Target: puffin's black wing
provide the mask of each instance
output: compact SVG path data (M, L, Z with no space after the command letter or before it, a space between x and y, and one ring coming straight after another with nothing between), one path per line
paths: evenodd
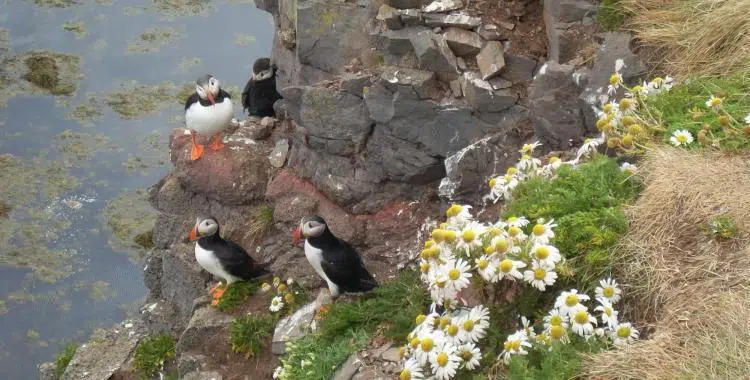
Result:
M191 105L200 101L200 98L197 92L194 92L187 100L185 104L185 110L187 111L188 107L189 109Z
M322 254L323 258L321 265L323 270L330 280L340 287L341 292L348 292L352 293L367 292L378 286L378 283L365 267L360 255L353 247L343 240L336 238L336 241L324 250Z
M245 280L249 280L269 273L264 267L256 263L244 248L231 241L224 240L217 244L213 245L208 249L212 250L226 271L234 276L241 278Z
M249 109L250 105L249 99L253 78L249 79L242 93L241 98L243 107L243 111Z

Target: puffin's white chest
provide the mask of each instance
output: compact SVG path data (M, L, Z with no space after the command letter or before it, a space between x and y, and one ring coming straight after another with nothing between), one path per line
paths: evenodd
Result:
M226 128L234 115L233 105L231 99L225 97L222 102L214 105L204 106L197 102L192 104L186 111L185 115L187 128L194 130L200 134L212 135L210 137Z
M317 273L326 281L330 290L332 295L335 296L339 294L339 289L337 285L330 280L323 270L322 265L322 250L316 248L309 244L310 243L305 239L304 249L305 255L308 260Z
M227 272L226 272L216 256L210 251L203 248L197 243L195 245L195 257L200 266L213 275L224 279L228 284L240 280Z

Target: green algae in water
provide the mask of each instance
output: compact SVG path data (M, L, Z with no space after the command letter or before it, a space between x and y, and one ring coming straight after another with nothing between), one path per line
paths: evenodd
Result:
M100 216L101 221L111 230L111 235L107 241L114 251L126 253L133 262L141 262L147 250L135 239L154 230L157 214L151 206L147 199L147 192L143 190L129 190L124 192L119 196L110 200Z
M99 121L103 119L103 114L101 110L102 104L93 97L89 97L86 103L77 105L75 108L66 115L66 119L78 121L83 127L93 127L95 121Z
M180 64L179 65L179 69L182 73L186 73L190 71L193 67L201 65L202 61L199 57L195 57L191 58L183 58Z
M108 46L108 43L106 38L99 38L93 43L92 48L95 51L103 50L104 49Z
M243 34L237 33L235 33L234 40L235 45L244 46L246 46L252 44L256 42L256 37L252 35Z
M108 282L104 281L96 281L90 285L89 294L89 298L95 301L104 301L110 298L116 297L117 293L113 290Z
M46 8L65 8L74 6L80 3L79 1L75 0L33 0L33 2L36 6Z
M164 138L156 131L150 134L140 141L137 147L136 153L128 155L128 159L123 164L127 173L132 174L138 171L143 175L147 175L150 168L163 165L167 162L169 154L169 148Z
M181 33L176 30L176 29L168 27L164 27L162 28L149 28L136 38L128 43L128 52L133 53L146 53L159 51L161 47L172 43L181 37Z
M89 160L99 152L105 152L118 150L116 146L112 144L110 139L101 133L92 134L81 132L74 132L68 129L57 135L55 145L60 153L59 159L68 167L72 167L81 168L90 165Z
M134 81L127 85L122 86L119 90L106 95L105 102L109 106L124 119L130 120L137 119L155 114L161 109L169 105L174 98L178 88L173 83L167 82L157 85L150 86L141 84Z
M189 16L201 14L211 8L211 0L153 0L152 3L154 8L160 13L166 16L172 17L177 16Z
M75 35L77 39L83 39L87 34L86 27L84 23L80 22L75 23L73 22L67 22L62 25L63 30L71 32Z
M33 50L22 54L3 57L0 65L0 106L6 106L9 99L15 96L23 94L35 96L44 95L70 96L74 95L83 76L80 69L80 59L76 56L41 50Z
M6 303L4 300L0 300L0 316L4 315L8 313L8 311Z
M26 337L28 342L32 344L34 344L38 343L40 339L40 335L36 330L30 329L26 331Z

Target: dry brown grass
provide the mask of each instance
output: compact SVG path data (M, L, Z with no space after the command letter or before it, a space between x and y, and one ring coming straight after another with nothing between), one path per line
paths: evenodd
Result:
M647 45L656 48L662 58L662 63L667 72L680 78L692 75L719 75L750 70L750 17L746 14L750 8L750 0L620 0L620 5L632 16L627 23L627 28L634 32L637 38Z
M621 248L617 263L627 297L623 310L639 329L650 333L648 338L621 349L589 356L582 365L584 376L611 379L750 379L750 289L747 285L750 278L750 237L746 232L750 226L750 155L732 156L713 153L697 153L669 148L660 148L648 153L641 166L646 188L637 202L628 211L631 226ZM739 232L736 238L726 242L717 242L701 228L712 218L720 214L728 215L736 222Z

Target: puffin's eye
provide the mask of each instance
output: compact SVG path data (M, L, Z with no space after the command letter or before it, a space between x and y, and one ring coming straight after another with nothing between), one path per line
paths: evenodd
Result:
M217 82L213 79L211 79L210 82L211 85L215 85L216 83Z

